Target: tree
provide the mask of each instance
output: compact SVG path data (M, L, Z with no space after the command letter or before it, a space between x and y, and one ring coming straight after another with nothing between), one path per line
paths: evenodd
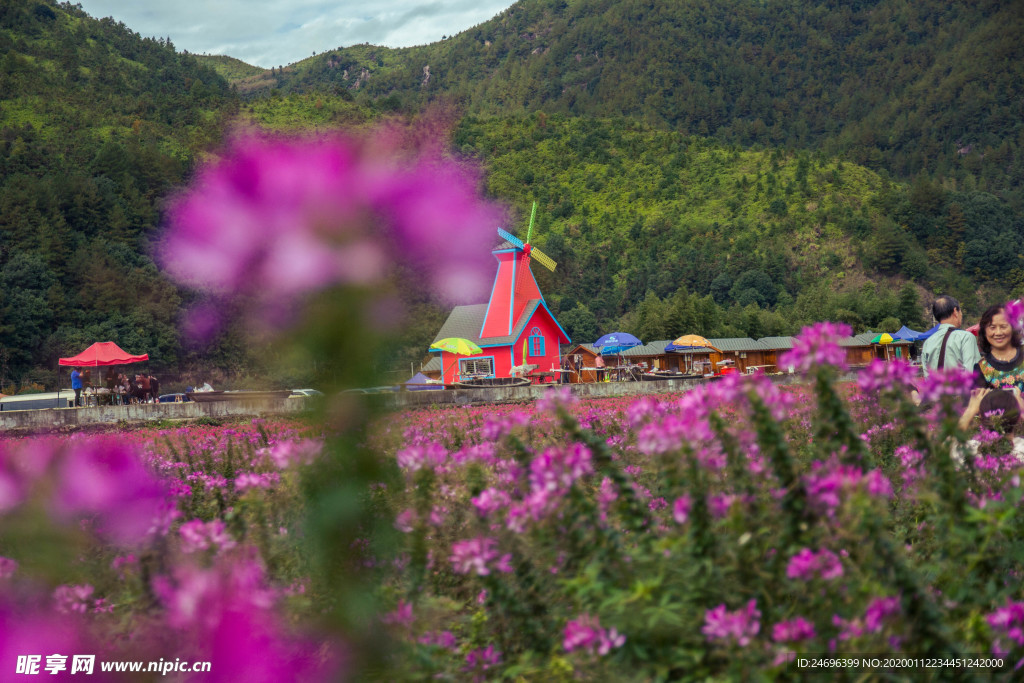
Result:
M584 303L580 302L574 308L561 314L558 321L571 339L577 343L590 343L598 338L598 323L596 317Z
M899 295L899 299L897 311L898 318L902 321L904 325L913 329L917 329L923 325L922 318L922 308L920 303L917 289L910 283L906 283L901 289Z

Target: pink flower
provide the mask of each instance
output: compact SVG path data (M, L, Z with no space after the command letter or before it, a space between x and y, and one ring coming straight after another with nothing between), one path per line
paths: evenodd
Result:
M506 573L512 571L509 563L511 558L510 554L499 557L496 540L488 537L480 537L458 542L453 544L450 560L456 573L463 574L474 573L481 576L487 576L493 568Z
M717 640L745 647L750 644L751 640L760 630L760 613L756 606L756 600L750 600L744 608L729 613L724 604L707 611L705 617L705 624L702 630L709 641Z
M1004 314L1009 323L1018 330L1024 330L1024 301L1021 299L1015 299L1004 304Z
M89 599L92 594L94 589L90 584L72 586L66 585L62 585L57 587L54 592L54 596L55 607L57 611L64 614L79 613L85 614L89 609Z
M471 501L481 515L486 516L509 505L511 501L509 494L502 490L491 487L484 490L477 496L471 499Z
M841 323L822 322L803 328L794 341L793 349L779 357L779 367L792 367L802 372L808 372L819 366L827 365L846 370L846 352L839 344L840 339L851 336L852 330L848 325Z
M916 385L922 402L939 402L943 397L948 396L956 398L964 397L969 395L975 381L973 369L949 368L941 370L930 370L928 375L919 379Z
M234 481L234 487L237 492L242 493L250 489L271 489L279 483L280 479L280 474L276 472L259 473L248 472L238 475Z
M908 390L917 384L919 372L917 368L913 367L906 361L899 359L888 361L880 359L874 359L858 376L857 383L861 390L867 394L871 395L893 390Z
M52 505L57 515L66 520L85 515L96 515L97 529L117 542L130 543L138 541L150 530L163 508L165 486L143 467L141 454L119 441L98 438L73 442L58 466L58 483Z
M873 633L880 631L884 621L887 617L900 612L900 601L898 597L894 596L878 598L871 601L865 611L864 623L868 632Z
M0 579L10 578L17 570L18 566L18 562L12 559L0 556Z
M421 644L437 646L443 649L454 650L457 648L457 638L448 630L439 632L432 632L424 634L418 639Z
M692 506L692 501L689 495L684 495L676 500L673 505L673 518L677 523L682 525L686 523Z
M466 659L467 665L463 668L463 672L480 671L478 672L486 671L500 664L502 660L502 653L496 650L492 644L485 648L481 648L474 650L467 654Z
M399 467L413 473L423 468L432 469L444 463L448 456L447 452L441 444L435 443L424 445L414 445L401 449L395 454Z
M186 553L192 553L216 546L223 550L229 549L235 546L235 540L228 534L223 520L215 520L205 523L200 520L193 520L182 525L179 530L182 541L182 550Z
M772 637L775 642L793 642L813 639L815 636L815 629L813 623L799 616L791 620L778 623L773 626Z
M381 617L381 621L386 624L395 625L405 628L410 627L414 621L413 608L412 604L402 600L400 600L395 610L386 614Z
M477 198L477 174L432 151L403 155L396 131L383 131L368 143L337 135L299 140L249 134L236 137L222 156L201 169L191 188L171 205L169 230L161 257L166 268L179 281L224 295L249 294L263 304L256 311L280 315L298 296L333 285L369 285L383 280L391 262L396 260L426 275L440 295L455 298L485 288L490 264L486 259L502 214Z
M568 622L564 631L563 646L566 652L582 649L603 656L615 648L621 647L625 642L625 636L620 634L613 628L607 630L602 628L598 618L584 613L577 619Z
M566 447L549 447L540 455L534 458L530 465L530 482L532 490L537 491L561 492L570 488L577 479L593 472L592 453L584 444L574 443Z
M322 442L309 439L304 440L284 441L275 444L268 448L263 450L279 469L285 469L293 465L306 465L312 463L321 453L323 446Z
M825 580L831 580L842 577L844 572L842 565L838 557L827 549L823 549L816 553L807 548L803 548L791 558L787 566L787 578L808 581L817 576Z

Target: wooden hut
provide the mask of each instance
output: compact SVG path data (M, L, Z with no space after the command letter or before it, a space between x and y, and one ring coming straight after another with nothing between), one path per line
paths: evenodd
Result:
M766 348L765 357L766 360L765 365L770 366L765 370L768 372L787 372L791 369L783 367L779 364L779 357L793 349L793 337L789 336L776 336L774 337L764 337L758 340Z
M748 337L749 338L709 338L708 342L718 349L702 349L678 352L671 352L664 354L671 364L671 357L678 357L677 366L670 365L668 369L678 369L683 372L704 366L712 372L720 371L724 361L733 361L738 372L745 373L752 368L774 365L772 351L761 342Z
M574 371L569 374L569 383L587 383L597 381L596 359L599 354L596 348L588 344L577 344L568 348L563 354L563 358L569 358Z

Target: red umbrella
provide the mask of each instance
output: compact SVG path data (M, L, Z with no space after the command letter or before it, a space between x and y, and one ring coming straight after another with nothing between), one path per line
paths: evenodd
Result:
M967 328L967 331L971 332L973 335L978 336L980 323L974 325Z
M126 352L113 342L96 342L78 355L59 359L59 366L84 366L93 367L126 364L150 360L148 354L133 355Z

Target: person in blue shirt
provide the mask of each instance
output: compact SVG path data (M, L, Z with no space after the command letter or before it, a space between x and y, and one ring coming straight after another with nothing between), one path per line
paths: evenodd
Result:
M77 407L81 406L81 396L83 384L80 369L76 367L73 370L71 374L71 386L75 393L75 406Z

